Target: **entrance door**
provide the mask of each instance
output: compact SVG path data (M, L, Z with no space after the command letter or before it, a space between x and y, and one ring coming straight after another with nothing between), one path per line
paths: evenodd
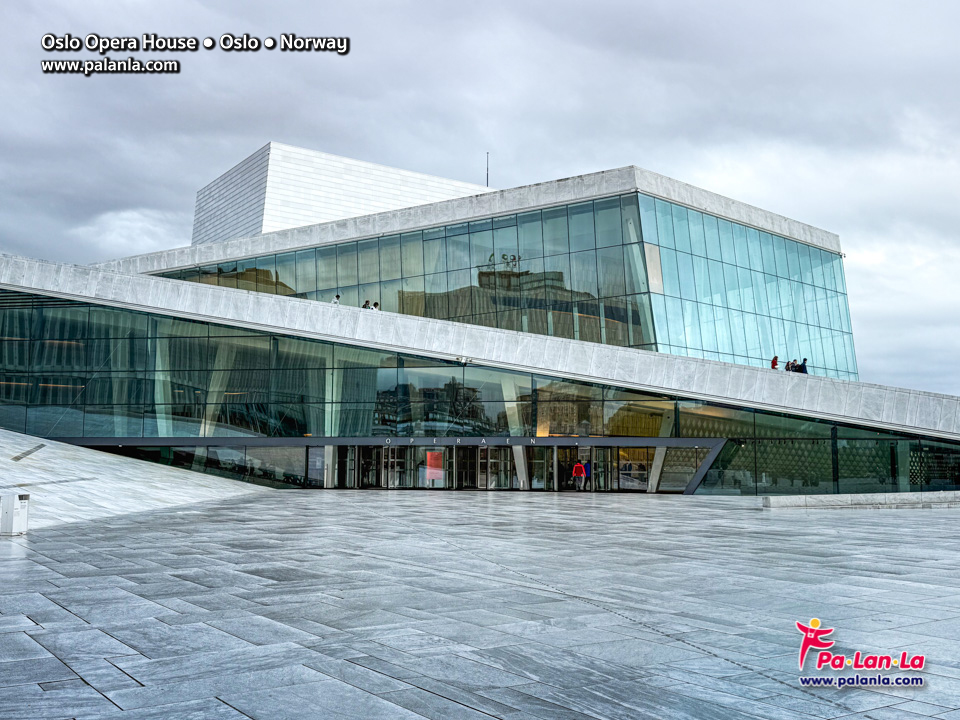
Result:
M336 488L353 488L357 487L357 446L339 446L336 451L337 453L337 463L336 467L337 475Z
M358 465L359 488L375 488L381 486L380 479L380 466L382 462L382 448L373 446L359 446L357 454L359 458Z
M380 469L381 477L381 486L393 489L413 487L406 471L406 448L394 447L387 446L382 448Z
M557 447L557 456L558 490L563 491L582 491L591 489L592 478L586 477L589 470L592 476L591 457L591 449L587 447Z
M474 447L454 447L454 453L455 475L455 485L456 489L478 489L478 448Z

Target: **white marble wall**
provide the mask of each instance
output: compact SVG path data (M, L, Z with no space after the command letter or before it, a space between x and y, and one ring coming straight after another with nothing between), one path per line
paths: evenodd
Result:
M815 228L633 166L574 177L356 217L216 243L180 248L99 263L96 267L124 272L149 273L216 262L419 229L624 193L640 191L836 252L841 248L837 234Z
M866 425L951 439L960 439L960 398L940 394L812 376L804 376L704 360L382 312L146 276L0 255L0 286L8 288L264 330L447 359L465 358L480 364L526 370L618 386Z

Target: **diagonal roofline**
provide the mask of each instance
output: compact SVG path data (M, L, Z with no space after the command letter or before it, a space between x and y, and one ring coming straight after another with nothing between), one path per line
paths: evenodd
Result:
M132 273L152 273L305 248L455 223L633 192L640 192L836 253L841 252L838 235L632 165L625 167L416 206L273 232L250 237L178 248L95 263L92 267Z
M369 312L361 309L228 288L5 255L0 255L0 287L21 291L270 332L450 360L466 358L473 364L530 372L741 407L785 413L897 432L960 440L960 398L942 394L769 370L652 352L384 312Z

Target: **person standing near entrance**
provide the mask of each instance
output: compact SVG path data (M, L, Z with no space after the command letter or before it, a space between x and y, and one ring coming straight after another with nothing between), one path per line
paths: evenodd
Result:
M576 490L581 491L584 485L586 474L584 465L578 461L575 465L572 472L572 477L575 483Z

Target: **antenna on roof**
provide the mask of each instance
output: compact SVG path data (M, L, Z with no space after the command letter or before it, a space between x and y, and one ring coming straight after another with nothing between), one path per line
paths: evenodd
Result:
M486 186L489 187L489 160L490 154L488 150L486 153Z

